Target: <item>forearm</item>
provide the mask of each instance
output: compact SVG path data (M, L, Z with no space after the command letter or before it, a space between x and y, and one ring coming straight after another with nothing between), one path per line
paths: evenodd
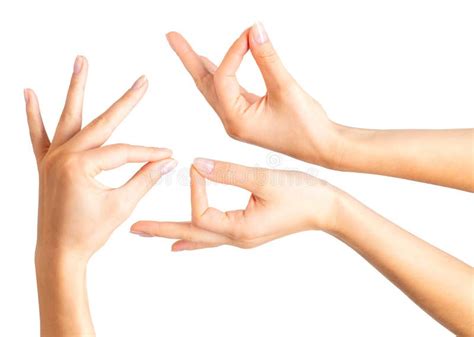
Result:
M338 138L336 155L331 164L332 168L344 171L362 172L397 177L445 186L473 192L474 188L474 129L432 130L371 130L352 128L336 125Z
M46 250L37 248L35 259L41 324L41 337L63 337L70 336L81 337L85 336L90 337L95 335L90 315L86 287L86 270L87 260L70 254L53 253Z
M337 222L330 233L347 244L362 256L400 289L425 311L444 326L460 336L472 336L474 332L474 272L472 267L427 243L390 222L342 192L339 204Z

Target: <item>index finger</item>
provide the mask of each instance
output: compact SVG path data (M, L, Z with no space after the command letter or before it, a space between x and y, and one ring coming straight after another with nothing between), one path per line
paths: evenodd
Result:
M176 32L169 32L166 36L169 43L171 47L175 52L182 62L185 67L192 77L197 84L201 82L206 76L210 75L210 73L204 65L200 57L192 48L182 35Z

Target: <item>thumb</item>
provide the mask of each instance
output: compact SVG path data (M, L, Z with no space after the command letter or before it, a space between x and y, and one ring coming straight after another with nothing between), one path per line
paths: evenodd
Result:
M203 176L209 180L224 184L236 186L257 194L261 194L266 184L268 177L267 170L260 168L254 168L231 163L201 158L196 158L193 163L194 168Z
M138 202L158 181L162 176L168 173L177 166L177 161L173 159L164 160L155 162L150 162L146 164L124 185L118 189L118 192L127 196L127 200L133 200L134 202Z
M258 22L251 27L249 37L249 44L251 52L263 76L265 82L268 89L275 88L284 87L290 83L293 79L282 63L278 55L269 39L268 35L262 23Z

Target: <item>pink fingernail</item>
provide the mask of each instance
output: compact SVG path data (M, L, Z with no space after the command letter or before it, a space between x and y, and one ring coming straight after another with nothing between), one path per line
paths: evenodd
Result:
M81 56L77 56L75 60L74 66L73 70L74 74L79 74L81 72L83 65L83 57Z
M135 81L131 89L135 90L140 88L145 84L147 80L145 75L143 75Z
M141 236L142 237L152 237L154 236L144 232L131 230L130 233Z
M172 160L168 160L164 162L160 163L160 164L158 167L158 169L161 175L164 175L168 173L174 169L177 165L177 161L173 159Z
M29 94L28 89L24 89L24 95L25 103L28 104L29 100Z
M213 171L215 164L213 160L202 158L195 158L193 162L193 166L200 172L207 175L208 174L209 174Z
M253 26L251 30L251 33L253 38L256 43L260 45L265 43L269 41L268 35L262 23L260 22L256 22Z

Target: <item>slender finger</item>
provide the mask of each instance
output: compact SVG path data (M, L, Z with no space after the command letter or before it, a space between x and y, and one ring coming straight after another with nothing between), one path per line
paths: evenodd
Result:
M266 185L268 177L267 176L267 170L260 168L254 168L225 162L202 158L196 158L193 163L193 165L198 172L206 178L220 183L237 186L257 194L263 193L263 190Z
M168 149L162 148L139 146L124 144L114 144L90 150L85 154L86 158L97 170L97 174L103 170L108 170L116 168L128 163L151 162L163 160L171 157L172 151Z
M206 182L204 176L203 178L193 166L190 170L191 182L191 194L192 216L192 220L197 219L205 212L208 207L208 200L206 190Z
M231 217L227 215L231 212L224 212L212 207L208 207L205 211L195 222L196 226L205 230L222 235L230 239L237 237L237 229L240 227L239 220L241 220L236 217Z
M47 152L50 145L50 141L44 126L40 111L38 100L36 95L33 90L29 89L25 89L24 93L29 131L34 153L38 164Z
M260 98L259 96L252 93L249 93L245 88L240 85L240 94L251 104L255 103ZM218 67L211 61L206 57L201 55L201 59L204 65L208 71L212 74L214 74Z
M247 28L240 36L229 49L220 65L214 73L214 82L216 90L218 96L228 107L233 108L233 106L240 95L241 89L236 77L236 73L245 55L249 49L248 38L249 31Z
M138 202L158 181L161 177L174 169L177 165L177 161L173 159L167 159L162 161L146 163L126 184L116 190L120 197L133 201L133 204Z
M182 62L185 67L192 77L200 90L202 86L200 84L210 73L205 66L202 61L199 55L194 51L190 45L182 35L176 32L169 32L166 36L169 43L171 47L175 52Z
M131 233L142 235L145 234L147 235L173 239L179 239L197 242L203 242L216 243L227 242L230 240L224 236L203 229L195 226L188 222L168 222L146 221L140 221L131 226Z
M225 244L224 242L220 243L212 243L196 242L184 240L179 240L172 244L172 251L175 252L189 250L193 250L209 248L217 247L222 245Z
M56 130L52 143L52 147L56 147L61 145L69 140L73 136L80 131L82 123L82 116L84 93L87 78L88 68L88 64L87 59L83 56L77 56L75 61L65 105Z
M203 64L209 73L214 74L218 67L211 61L206 57L204 56L200 56L201 60Z
M261 23L256 23L250 30L249 42L250 50L261 72L267 87L270 90L274 88L286 87L293 79L284 66L273 46L264 27Z
M103 144L111 135L115 129L125 118L141 99L144 95L148 86L148 82L145 76L141 76L125 94L118 100L105 112L94 120L72 138L69 145L74 150L83 150L97 147Z

